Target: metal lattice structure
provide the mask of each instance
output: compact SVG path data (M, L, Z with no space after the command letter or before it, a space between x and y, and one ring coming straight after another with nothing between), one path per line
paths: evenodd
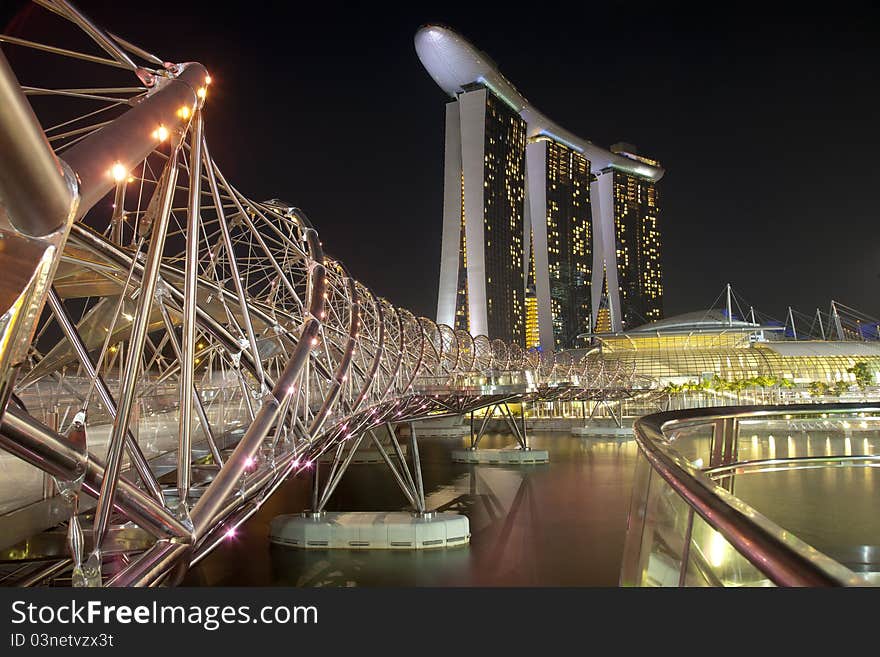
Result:
M14 36L0 36L6 48L69 63L85 81L73 85L74 73L65 73L63 86L18 81L4 56L0 56L0 211L0 448L29 465L28 475L0 497L8 514L35 502L46 508L24 528L33 533L66 522L66 554L43 555L16 580L27 585L68 573L75 585L154 585L173 582L264 502L287 478L312 467L322 453L352 454L368 429L426 417L466 413L500 401L542 398L593 399L648 386L625 369L592 370L583 362L543 360L519 347L436 324L378 297L325 254L317 233L303 212L280 201L254 202L235 189L212 159L204 132L210 73L199 63L172 64L102 29L65 0L37 0L85 41L81 51Z

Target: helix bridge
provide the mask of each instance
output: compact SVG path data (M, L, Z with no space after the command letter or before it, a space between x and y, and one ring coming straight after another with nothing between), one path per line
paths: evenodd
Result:
M346 464L365 439L375 441L377 430L428 418L466 414L498 404L631 398L653 387L630 370L564 354L545 357L514 344L437 324L377 296L328 253L306 213L282 200L253 201L232 185L211 155L204 127L209 114L211 76L199 62L171 63L99 26L66 0L38 0L33 8L52 29L41 33L0 35L0 419L0 523L4 532L3 583L21 585L57 583L81 586L150 586L172 584L247 519L291 476L317 476L316 460L326 452L335 458L322 498L331 493Z

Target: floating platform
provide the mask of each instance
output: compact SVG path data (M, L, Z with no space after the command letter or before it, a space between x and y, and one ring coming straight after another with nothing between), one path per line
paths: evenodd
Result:
M590 425L581 427L573 427L571 430L572 435L586 437L628 437L633 436L633 430L632 426L619 427L615 426L601 426Z
M325 512L315 516L307 513L276 516L270 524L269 536L272 543L302 549L381 549L416 550L452 547L467 544L470 538L469 522L466 516L454 513L436 512L422 516L406 512Z
M495 465L500 464L508 465L531 464L548 463L550 459L548 450L533 449L525 450L517 448L491 449L464 449L452 450L452 462Z

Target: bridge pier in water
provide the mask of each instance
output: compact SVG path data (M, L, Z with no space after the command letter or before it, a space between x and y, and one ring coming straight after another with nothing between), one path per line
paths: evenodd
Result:
M633 433L632 424L624 422L624 407L623 398L614 401L600 400L594 403L584 426L572 428L572 435L585 437L598 436L614 436L631 437ZM597 421L596 414L601 409L612 419L610 423Z
M451 458L454 462L484 464L502 464L511 465L545 463L549 462L549 454L547 450L533 450L529 444L525 420L525 399L519 403L519 417L515 417L507 401L496 403L487 407L477 430L474 411L470 411L470 446L466 449L453 450ZM517 446L498 449L479 449L479 444L486 432L489 422L498 412L507 427L517 440Z
M270 527L270 539L273 543L301 549L382 549L415 550L459 546L469 542L470 530L468 517L456 513L438 512L427 508L416 430L413 422L408 422L410 444L409 449L411 464L407 463L403 447L393 425L387 421L380 429L371 429L338 444L322 489L319 462L315 463L312 484L312 509L299 514L280 515L273 520ZM353 460L367 434L411 506L411 511L326 512L327 503ZM376 435L377 431L387 435L388 446Z

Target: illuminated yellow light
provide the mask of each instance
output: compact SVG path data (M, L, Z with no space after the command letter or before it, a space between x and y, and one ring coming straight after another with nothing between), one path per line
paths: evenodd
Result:
M210 85L212 81L212 77L210 75L206 75L205 79L205 83L206 85Z
M200 87L197 91L197 96L201 99L205 99L206 95L207 92L206 87Z
M169 136L169 130L163 125L161 125L153 131L152 136L155 140L162 142L166 140Z
M128 172L122 164L118 162L113 164L110 170L110 174L118 183L126 179L128 175Z
M180 108L177 112L177 114L180 118L185 120L189 118L191 114L191 110L190 107L185 105Z
M714 530L710 530L711 534L708 547L708 559L712 567L717 568L724 564L728 553L728 543L721 534Z

